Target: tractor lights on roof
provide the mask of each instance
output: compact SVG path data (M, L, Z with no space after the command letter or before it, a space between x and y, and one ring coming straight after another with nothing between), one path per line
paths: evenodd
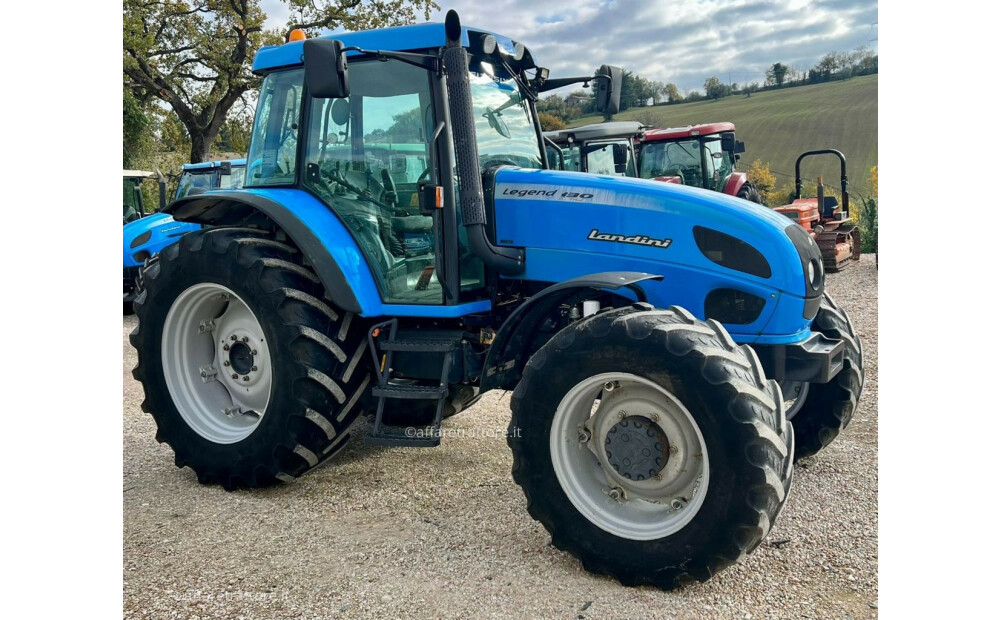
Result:
M496 38L492 35L488 34L481 38L482 53L485 55L492 55L496 51L497 47L497 43Z
M305 31L301 29L294 29L289 32L287 39L287 42L295 42L304 41L307 37Z

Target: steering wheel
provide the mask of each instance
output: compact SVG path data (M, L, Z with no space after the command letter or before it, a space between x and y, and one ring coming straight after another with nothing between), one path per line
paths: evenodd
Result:
M390 206L372 197L372 191L360 188L349 181L346 176L340 170L331 170L321 167L321 174L334 183L357 195L362 200L373 204L387 210L391 210Z
M504 165L517 166L517 164L512 161L506 159L494 158L490 158L480 162L480 167L484 170L488 167L492 165Z

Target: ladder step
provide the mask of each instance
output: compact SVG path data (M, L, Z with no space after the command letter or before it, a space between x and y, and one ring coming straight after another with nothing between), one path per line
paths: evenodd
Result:
M365 444L393 447L436 447L440 445L440 437L438 433L426 432L415 435L412 429L407 437L406 427L391 427L383 425L378 434L370 434L365 436Z
M451 351L458 346L458 341L452 340L420 339L403 339L398 337L394 340L388 341L380 344L381 349L387 351L433 352L446 352Z
M376 397L380 397L402 399L416 399L437 400L447 395L449 389L445 386L397 385L383 387L379 386L374 387L371 394Z

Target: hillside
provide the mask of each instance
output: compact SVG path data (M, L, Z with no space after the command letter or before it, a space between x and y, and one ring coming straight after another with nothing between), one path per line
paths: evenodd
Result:
M769 163L781 186L793 179L795 158L803 151L824 148L834 148L843 152L848 159L848 173L852 188L859 193L865 193L871 166L877 165L877 107L878 75L869 75L842 81L757 93L749 98L738 95L718 100L666 106L633 108L615 116L615 120L638 120L647 123L654 119L658 128L719 121L730 121L736 124L738 138L747 144L740 167L745 170L755 158ZM834 164L835 158L828 156L831 163L825 164L821 158L805 162L803 172L805 177L814 178L822 174L825 183L839 186L839 167ZM591 116L574 120L571 124L575 126L601 121L600 117Z

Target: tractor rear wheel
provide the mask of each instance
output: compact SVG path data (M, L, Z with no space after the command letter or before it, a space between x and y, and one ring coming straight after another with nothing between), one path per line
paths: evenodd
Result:
M156 438L172 446L177 467L191 466L201 483L219 483L229 490L241 487L258 487L298 477L338 451L363 408L362 397L372 378L361 319L333 307L325 300L319 279L302 261L300 252L259 229L222 227L193 232L163 250L143 274L143 286L134 303L140 323L130 337L140 360L132 375L144 385L145 397L141 407L153 416L158 428Z
M763 201L759 191L754 184L746 181L737 192L736 197L745 199L758 204L763 204Z
M644 305L599 313L564 329L532 356L512 397L512 418L507 440L513 451L513 478L526 494L528 512L551 532L553 545L578 557L588 571L611 575L629 587L646 584L669 590L691 580L705 580L755 549L770 530L788 495L792 478L793 430L784 417L777 383L767 380L755 354L748 346L737 346L718 321L702 322L683 309L656 310Z
M796 437L796 460L813 455L831 443L850 422L857 407L862 392L865 376L863 354L861 343L846 312L839 308L829 294L825 293L812 328L828 337L843 341L845 345L845 357L843 369L829 383L781 383L785 394L787 415L795 429Z

